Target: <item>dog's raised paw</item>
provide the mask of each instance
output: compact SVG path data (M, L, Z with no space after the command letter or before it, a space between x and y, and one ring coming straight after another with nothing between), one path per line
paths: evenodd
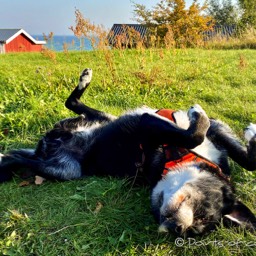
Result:
M91 83L92 75L92 69L87 68L85 69L84 69L80 77L79 82L79 88L80 90L84 88L89 85L90 81Z
M249 142L256 134L256 124L250 123L250 124L246 129L245 127L244 135L245 139Z
M198 104L194 104L196 105L191 106L189 110L188 111L188 115L190 119L192 119L196 116L195 114L197 113L202 115L207 116L205 112L202 107Z
M208 117L206 113L199 104L194 104L188 111L188 115L190 122L194 123L195 121L197 124L199 130L199 126L200 128L201 133L206 133L210 125L210 122Z

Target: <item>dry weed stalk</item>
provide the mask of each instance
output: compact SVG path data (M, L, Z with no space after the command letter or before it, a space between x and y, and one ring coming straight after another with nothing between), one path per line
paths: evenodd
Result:
M155 66L148 72L142 71L134 72L135 77L139 79L141 84L147 84L149 85L149 89L156 83L161 73L161 71L159 67Z
M230 36L226 36L220 33L217 33L216 35L206 42L205 47L209 48L228 49L240 49L247 48L256 49L256 29L251 27L249 27L244 31L239 29L239 28Z
M63 45L63 51L66 55L68 52L68 50L69 44L64 42Z
M69 29L73 31L74 35L80 39L80 47L82 51L82 47L83 48L81 44L85 38L89 39L92 47L95 50L101 50L99 54L103 53L103 57L105 60L108 67L113 78L113 80L116 80L115 68L113 52L111 51L108 43L107 32L105 28L101 25L96 25L91 23L89 19L84 18L81 12L77 9L75 11L76 20L76 24L74 28L72 25Z
M76 23L75 27L73 26L69 27L69 29L73 32L76 37L80 39L80 47L82 50L83 46L83 39L87 37L90 41L91 45L93 49L105 49L107 45L107 33L105 29L102 25L96 25L92 23L89 19L85 18L84 17L80 10L76 9L75 8L75 13L76 19L75 23Z
M47 35L43 33L43 37L46 42L50 41L51 49L53 50L54 49L53 44L53 40L54 34L55 33L51 32Z
M55 63L56 61L56 53L54 51L47 48L43 48L41 52L41 53L43 56L48 58L54 61Z
M140 49L145 46L144 45L145 43L140 33L135 28L127 26L128 25L123 25L122 28L122 32L119 34L115 35L115 41L113 46L118 49L121 49L134 48ZM112 36L110 33L110 37L113 37L113 33Z
M166 25L167 31L164 37L164 40L165 46L167 49L174 48L176 44L174 37L174 35L171 25L167 25L167 27Z
M244 55L241 54L239 57L239 68L240 70L245 69L248 65L248 63Z
M75 10L76 21L76 25L75 27L71 26L69 29L73 32L75 36L79 38L83 36L88 36L90 32L94 30L94 25L90 23L90 21L89 19L85 19L82 14L78 9Z
M111 50L106 50L105 52L104 50L104 55L106 63L109 69L112 76L114 77L115 68L114 67L113 54Z

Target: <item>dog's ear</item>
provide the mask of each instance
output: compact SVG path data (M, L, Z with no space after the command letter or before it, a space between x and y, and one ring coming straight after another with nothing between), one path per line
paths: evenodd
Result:
M243 227L252 231L256 231L256 218L255 216L248 207L241 202L240 201L236 201L228 214L224 215L224 223L230 225L234 225Z

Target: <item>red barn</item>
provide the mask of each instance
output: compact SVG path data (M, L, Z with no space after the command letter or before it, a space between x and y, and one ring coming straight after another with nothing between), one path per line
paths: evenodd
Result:
M2 53L15 52L39 52L42 50L42 46L47 43L44 41L39 41L35 40L32 36L22 29L0 29L0 54Z

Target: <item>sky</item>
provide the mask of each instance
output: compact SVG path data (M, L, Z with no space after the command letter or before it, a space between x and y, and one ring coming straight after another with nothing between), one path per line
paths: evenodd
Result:
M75 9L78 9L83 14L84 18L88 18L92 23L103 25L106 29L110 29L114 23L136 23L133 19L133 9L134 11L133 3L144 4L150 9L151 7L156 5L161 0L43 0L39 1L33 0L0 0L0 28L10 29L11 28L21 28L32 35L42 35L43 33L47 35L52 32L56 35L71 35L73 34L69 27L75 24ZM190 6L193 0L186 0L186 5ZM198 0L199 3L203 3L203 0Z

